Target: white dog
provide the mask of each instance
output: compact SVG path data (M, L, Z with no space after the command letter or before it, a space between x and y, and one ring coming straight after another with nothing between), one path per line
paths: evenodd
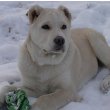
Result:
M28 12L29 22L30 20L30 26L29 35L21 48L19 62L19 68L22 75L21 84L16 84L8 86L3 87L0 91L0 103L2 104L4 101L5 92L6 93L20 87L30 96L39 97L37 101L32 105L32 110L57 110L65 105L71 101L81 101L82 98L77 94L78 90L89 80L97 74L98 68L98 59L106 66L110 69L110 49L105 40L103 36L99 33L91 29L86 28L82 29L77 29L71 30L71 15L66 7L61 6L57 9L43 8L39 6L33 6ZM101 90L106 93L110 88L110 76L105 78L101 85Z

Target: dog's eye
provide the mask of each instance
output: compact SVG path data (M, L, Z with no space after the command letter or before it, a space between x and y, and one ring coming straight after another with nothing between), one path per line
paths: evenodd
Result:
M46 24L42 26L42 29L49 30L50 28L50 26Z
M61 29L65 30L67 27L66 25L62 25Z

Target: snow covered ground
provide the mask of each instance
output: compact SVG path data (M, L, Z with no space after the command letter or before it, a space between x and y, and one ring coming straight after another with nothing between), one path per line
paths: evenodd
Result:
M28 33L28 20L26 16L25 15L29 7L30 7L35 4L38 4L44 7L58 7L59 5L63 5L67 6L70 10L72 14L73 18L72 25L73 28L84 27L91 27L104 34L106 39L107 39L108 44L110 45L110 2L0 2L0 86L1 86L7 83L3 81L10 81L8 82L20 80L19 79L19 71L17 67L17 60L19 48L23 40L24 40ZM105 69L103 69L97 77L92 80L81 90L79 94L83 96L84 100L80 103L72 102L60 110L110 110L110 93L106 94L105 95L100 92L99 88L101 80L109 73L109 70Z

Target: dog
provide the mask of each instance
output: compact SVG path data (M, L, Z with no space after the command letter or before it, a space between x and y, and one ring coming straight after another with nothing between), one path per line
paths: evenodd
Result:
M21 73L21 82L20 82L1 88L0 93L0 104L3 104L5 94L10 91L14 90L17 88L21 88L30 96L34 97L38 97L37 101L33 104L31 110L57 110L64 106L72 101L81 101L82 97L78 95L78 91L91 79L97 74L98 69L99 65L98 64L98 59L102 63L108 68L110 68L110 48L107 43L104 37L101 33L97 32L94 30L89 28L85 28L71 29L71 22L72 18L71 14L67 8L63 6L60 6L56 9L47 8L43 8L37 5L35 5L29 9L27 14L30 23L29 28L29 32L28 36L21 47L20 52L18 65ZM106 93L110 88L110 76L109 76L103 80L101 84L101 90Z

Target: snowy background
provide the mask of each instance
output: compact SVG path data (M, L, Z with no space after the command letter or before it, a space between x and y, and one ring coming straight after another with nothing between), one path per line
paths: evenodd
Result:
M72 26L73 28L84 27L90 27L104 34L105 38L106 38L109 45L110 45L110 2L0 2L0 86L7 84L6 81L18 81L19 79L19 71L17 67L17 60L19 49L20 46L27 35L28 33L28 27L29 23L28 19L25 14L26 14L27 10L33 5L38 4L44 7L50 7L55 8L61 5L67 6L71 12L73 17ZM99 75L88 83L80 92L79 94L83 96L84 100L80 103L72 102L60 110L110 110L110 93L106 94L102 94L99 89L100 85L100 83L105 76L110 72L106 68L101 70Z

